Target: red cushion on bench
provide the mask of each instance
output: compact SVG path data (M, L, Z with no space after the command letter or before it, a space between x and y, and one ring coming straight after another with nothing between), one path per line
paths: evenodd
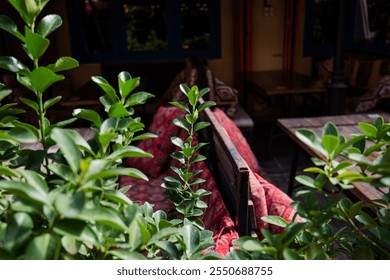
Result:
M253 152L246 138L245 138L240 130L233 121L233 120L228 117L225 112L218 108L215 108L214 115L223 128L224 127L230 138L237 150L248 165L251 170L256 173L261 174L261 170L258 162L256 157Z
M255 188L255 193L263 193L258 191L261 187L264 191L265 200L267 209L267 215L279 216L286 220L287 222L291 223L296 213L296 210L292 208L290 204L293 200L285 193L277 187L266 180L258 174L254 174L258 181L260 185L251 186L252 196ZM268 228L271 232L275 234L281 233L285 230L281 227L269 224ZM299 221L301 220L298 215L295 220ZM256 207L255 199L254 201L255 207ZM264 199L261 198L263 203ZM262 217L258 217L259 220Z
M120 176L120 186L122 187L130 185L132 186L125 194L133 201L137 201L141 205L147 202L153 205L154 211L161 210L167 212L174 208L172 201L164 194L165 189L162 188L161 185L164 181L165 174L160 176L156 178L152 178L148 181L127 176Z
M172 123L173 119L181 117L184 117L184 112L178 108L173 106L163 106L158 109L148 130L150 132L158 135L158 138L147 139L143 140L139 143L138 147L149 153L153 154L154 158L129 158L125 160L124 165L127 166L136 168L142 171L148 176L156 178L166 166L171 154L175 147L171 142L171 137L178 135L180 129Z

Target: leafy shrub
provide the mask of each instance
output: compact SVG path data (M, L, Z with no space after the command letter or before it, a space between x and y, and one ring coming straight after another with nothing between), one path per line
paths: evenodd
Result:
M45 66L41 65L40 59L50 45L48 35L61 26L62 20L57 14L47 15L37 20L48 0L8 0L26 23L21 33L15 22L5 15L0 15L0 28L14 36L21 42L23 49L31 60L30 68L16 58L7 56L0 57L0 67L15 73L18 82L29 90L30 96L21 98L22 102L33 110L39 120L38 127L19 121L16 116L23 112L12 103L0 106L0 159L0 259L204 259L221 257L211 252L205 253L205 249L213 246L212 232L200 229L189 220L191 215L185 215L182 220L170 220L163 211L156 211L147 203L141 206L133 202L124 194L131 186L119 188L118 177L124 175L148 180L147 176L137 169L122 166L122 159L130 157L153 157L132 144L136 141L156 136L149 133L142 133L145 127L140 118L134 116L134 107L145 103L153 94L135 91L140 82L139 77L132 77L128 72L121 72L118 76L118 91L102 77L91 78L105 93L99 98L107 115L103 116L90 109L75 109L72 118L53 124L46 117L49 109L61 100L61 96L46 100L45 93L48 88L65 77L58 73L78 66L78 61L69 57L62 57L53 63ZM90 122L95 137L87 141L76 131L65 127L79 118ZM0 84L0 101L13 92ZM190 90L192 97L199 99L199 90L195 87ZM28 149L25 144L40 143L41 148Z

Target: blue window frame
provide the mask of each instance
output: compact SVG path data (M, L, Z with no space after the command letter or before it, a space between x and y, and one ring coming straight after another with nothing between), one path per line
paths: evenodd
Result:
M220 33L220 0L96 0L68 0L68 11L71 34L73 56L81 62L109 62L181 60L194 56L209 59L220 57L221 42Z

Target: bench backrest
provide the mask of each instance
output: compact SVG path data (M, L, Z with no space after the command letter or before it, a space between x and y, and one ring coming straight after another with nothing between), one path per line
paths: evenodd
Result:
M249 192L249 170L247 165L238 152L224 128L219 123L209 108L205 109L207 110L202 111L201 118L211 124L206 132L203 136L205 141L209 142L207 156L209 160L210 167L212 170L218 185L219 190L230 213L236 222L239 235L249 235L251 228L249 218L249 209L250 205Z

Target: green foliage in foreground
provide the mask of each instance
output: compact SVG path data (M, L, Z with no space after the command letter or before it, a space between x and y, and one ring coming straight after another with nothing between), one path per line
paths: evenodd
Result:
M118 177L124 175L147 180L147 176L135 168L123 167L122 162L125 157L153 157L132 144L136 141L156 136L142 131L145 127L140 118L134 116L134 106L143 104L154 95L144 92L136 92L140 79L122 71L118 76L118 91L102 77L91 78L105 93L99 98L107 115L103 116L90 109L76 109L72 118L53 124L46 118L49 109L60 101L61 97L46 99L45 92L51 86L65 77L58 73L78 66L78 61L69 57L62 57L51 64L43 66L39 60L51 43L47 36L61 26L63 20L57 15L46 15L38 22L39 15L48 1L30 0L26 1L8 0L17 11L26 25L21 32L15 22L5 15L0 15L0 28L19 39L24 50L31 61L31 69L14 57L0 57L0 67L14 73L19 83L30 91L30 96L20 99L24 104L33 109L39 121L38 127L19 121L16 116L24 111L11 104L2 104L0 108L0 179L0 259L212 259L221 257L211 252L204 253L205 249L213 246L212 232L198 229L188 218L170 220L163 211L154 211L150 204L139 206L124 194L131 186L119 188ZM77 132L65 127L78 119L89 120L95 137L87 141ZM0 84L0 102L13 91ZM28 149L25 144L40 143L41 148ZM196 87L192 89L192 97L200 94Z
M135 117L135 106L144 104L154 95L144 92L135 92L141 80L124 71L119 74L117 90L102 77L91 78L105 93L99 98L105 112L104 116L90 109L76 109L71 118L52 124L46 116L49 110L60 101L62 97L46 98L46 92L51 86L65 77L60 73L77 67L79 62L70 57L62 57L47 65L41 65L40 60L50 45L49 35L61 26L63 20L56 14L39 16L49 0L8 0L25 22L21 31L13 19L0 14L0 28L18 39L30 62L27 66L18 58L7 56L0 57L0 67L15 74L18 82L29 90L30 95L20 100L35 112L38 120L38 127L18 120L18 115L24 112L16 104L4 103L4 99L13 92L0 83L0 259L222 259L210 250L214 245L211 232L203 229L203 225L198 218L206 206L199 198L209 193L202 190L194 191L194 186L202 182L197 176L202 170L191 170L191 165L205 158L197 153L203 144L193 144L193 134L209 124L197 121L199 112L214 104L198 105L198 101L209 89L181 87L189 103L171 103L187 112L185 118L175 120L175 124L189 132L185 142L176 138L170 139L181 150L171 155L183 165L174 169L178 177L166 178L165 187L176 206L177 214L173 220L162 211L156 211L147 203L140 207L124 194L131 186L119 188L118 177L124 175L149 180L140 170L122 165L123 158L132 157L153 157L135 146L134 142L156 136L144 131L144 125L139 117ZM390 184L390 124L379 117L372 124L360 122L361 134L351 136L348 140L338 132L337 127L330 123L325 125L321 137L308 130L297 130L297 136L322 154L326 160L313 159L314 167L305 170L316 175L314 178L302 174L295 179L309 189L297 193L305 197L305 202L296 201L292 204L300 218L289 224L281 217L263 217L264 221L285 228L282 234L274 234L262 229L263 240L246 236L238 239L225 259L319 259L338 258L340 253L352 259L390 259L390 198L388 192ZM325 190L329 184L348 190L358 181L366 182L372 187L383 191L383 198L372 203L352 202L347 199L332 198ZM65 128L77 119L89 120L95 137L87 141L78 132ZM320 206L315 195L324 195L330 198L328 204ZM25 144L40 143L41 149L30 149ZM333 227L334 220L343 225L337 232Z

